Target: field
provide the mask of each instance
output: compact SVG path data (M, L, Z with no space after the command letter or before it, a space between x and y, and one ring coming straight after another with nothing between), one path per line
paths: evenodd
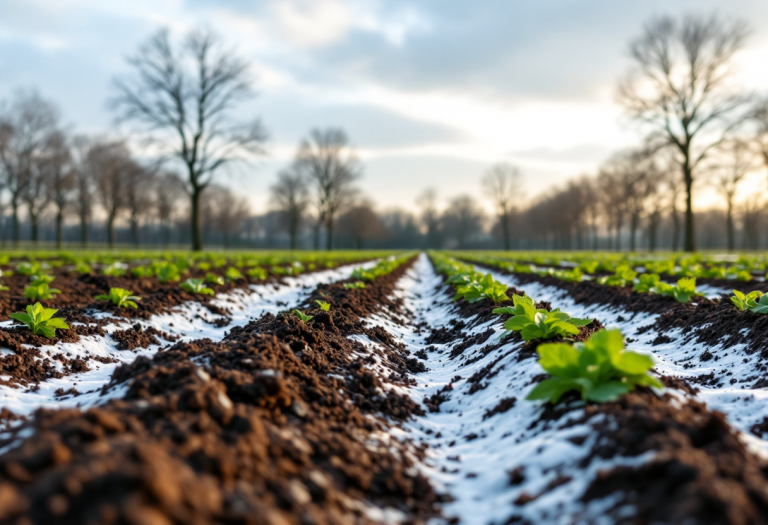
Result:
M359 252L235 253L5 253L0 262L0 524L88 523L101 524L241 523L268 524L447 523L479 524L664 523L758 524L768 522L768 308L767 259L764 255L477 252Z

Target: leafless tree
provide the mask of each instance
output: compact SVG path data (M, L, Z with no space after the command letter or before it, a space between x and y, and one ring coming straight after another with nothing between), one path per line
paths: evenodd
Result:
M515 199L520 197L522 193L522 177L518 168L508 163L500 163L493 166L486 171L482 179L482 185L485 192L492 201L496 210L501 226L503 238L504 250L510 250L510 226L511 214L515 204Z
M149 217L154 209L153 195L164 190L157 186L156 172L133 162L126 166L124 173L124 197L125 207L127 211L132 243L137 248L140 244L139 232L141 221Z
M32 158L24 175L23 189L21 193L21 198L26 207L31 229L31 241L37 243L39 239L39 220L41 215L52 202L52 174L51 165L54 160L49 158L47 147L49 146L51 135L49 135L44 146L37 156Z
M442 219L443 226L450 235L456 239L459 249L463 249L467 247L467 242L475 235L482 232L484 217L482 210L474 198L468 195L460 195L451 200L448 207L444 213Z
M706 17L688 15L679 20L667 17L653 19L645 26L643 35L631 43L630 53L637 66L619 83L619 98L631 117L645 125L650 131L649 141L658 145L671 145L680 152L680 168L685 187L686 197L684 250L695 251L693 203L693 186L699 164L705 159L711 150L723 141L747 115L742 111L749 98L731 84L730 71L734 56L742 47L746 36L745 23L741 21L728 22L716 16Z
M58 127L58 113L55 107L34 91L19 91L15 95L10 104L0 115L0 160L4 184L10 195L10 202L12 214L12 238L16 245L20 239L19 208L23 200L27 185L32 179L33 164L40 155L46 144L51 133Z
M318 216L318 224L324 224L326 231L326 249L330 250L332 246L334 223L338 213L342 211L351 204L358 192L354 185L361 175L361 168L354 151L349 144L347 134L341 129L330 128L325 130L314 129L310 133L309 138L303 139L296 156L296 165L312 184L314 191L315 206ZM315 249L319 243L319 229L315 231Z
M125 195L126 189L126 173L137 168L131 157L130 152L124 142L104 142L93 144L88 153L88 171L93 178L97 196L107 215L106 225L109 248L115 247L114 224L120 213L125 209L126 201Z
M437 191L433 188L426 188L417 199L417 204L421 210L421 214L420 218L423 226L426 230L426 246L429 248L435 248L439 247L440 227L440 218L437 206Z
M72 157L67 138L62 132L56 132L50 136L43 161L44 167L49 173L49 178L51 198L56 209L56 244L58 248L62 248L63 236L63 226L65 215L72 203L76 187L76 172L72 165Z
M166 171L158 174L157 178L155 195L154 199L155 211L160 224L163 245L167 246L169 242L171 221L178 206L179 201L185 192L184 185L176 173Z
M307 181L296 164L295 164L277 173L277 180L270 188L272 199L280 213L281 224L288 232L290 240L290 249L295 250L299 230L309 203L309 191L307 185Z
M89 154L92 142L89 138L83 135L78 135L73 138L71 147L72 169L75 189L76 193L73 204L79 221L80 231L80 239L82 247L86 247L88 242L90 221L92 217L94 192L93 186L94 178L90 171Z
M230 113L236 104L252 96L251 81L247 62L225 47L219 36L212 32L199 29L191 31L178 49L174 49L167 29L163 29L150 38L128 62L135 72L134 79L119 79L115 81L117 96L112 102L121 119L138 121L152 131L155 144L162 146L169 156L181 161L186 169L188 190L191 200L190 215L193 250L201 250L203 245L200 217L200 201L202 193L222 166L235 160L262 153L266 134L260 120L256 119L244 124L236 124Z
M203 215L208 223L222 234L222 240L225 248L229 248L231 243L232 235L238 231L244 221L250 214L250 207L245 199L237 196L228 188L213 183L206 193L204 198Z
M711 168L715 174L714 184L716 188L726 201L726 226L728 251L735 250L734 200L739 185L749 172L756 169L757 165L754 153L747 142L741 139L733 139L721 144Z
M363 248L365 240L372 240L381 237L384 229L378 215L373 208L373 204L367 201L363 201L348 210L339 217L339 233L352 238L355 244L355 248L359 250Z

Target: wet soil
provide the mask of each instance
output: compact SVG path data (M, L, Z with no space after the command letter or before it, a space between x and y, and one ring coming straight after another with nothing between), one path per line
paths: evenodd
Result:
M308 324L289 314L269 315L232 331L222 343L205 340L175 344L166 350L118 367L107 390L126 384L126 395L91 410L39 410L31 421L21 424L35 431L0 458L0 523L114 523L159 524L182 523L351 524L376 522L364 509L364 502L397 508L409 522L421 522L435 515L439 497L413 467L413 458L394 442L379 439L389 426L383 416L399 421L422 411L410 398L389 390L367 351L346 336L359 332L377 338L379 351L388 358L385 365L396 376L408 370L406 352L364 327L356 311L374 312L376 303L386 303L403 268L363 290L323 289L338 304L328 312L309 310L314 319Z

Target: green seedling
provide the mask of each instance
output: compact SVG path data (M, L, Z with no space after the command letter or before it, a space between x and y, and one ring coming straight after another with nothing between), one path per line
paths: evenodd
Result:
M657 274L651 274L645 273L639 275L638 282L634 284L633 288L635 292L643 293L647 293L651 292L654 288L658 286L660 282L660 276Z
M252 267L247 272L248 277L254 280L265 280L268 275L266 269L259 267Z
M308 323L315 317L313 316L304 314L304 313L296 309L294 310L293 310L292 314L297 317L302 321L306 323Z
M35 261L33 262L21 261L17 266L16 270L19 274L29 276L40 272L41 267L40 263Z
M178 282L181 276L179 270L177 266L173 264L167 264L157 269L157 278L160 283Z
M696 278L692 277L688 278L680 278L675 286L664 282L659 282L655 287L651 289L651 293L655 293L672 298L681 303L687 303L694 297L704 295L696 292Z
M493 279L492 275L489 273L483 276L479 281L474 281L459 286L453 300L455 301L461 298L465 299L468 303L474 303L484 299L490 299L494 304L508 300L507 292L508 286Z
M102 270L102 274L107 276L120 277L124 276L126 274L126 270L119 262L115 262L105 267Z
M196 294L209 295L214 295L214 290L208 287L206 287L202 279L189 278L184 282L179 285L184 290L188 292Z
M215 274L208 272L205 277L205 282L209 284L222 285L226 282L225 281L224 278Z
M89 275L93 272L91 266L86 263L82 262L81 262L77 264L75 268L75 272L80 275Z
M136 301L140 300L141 296L134 296L131 291L120 288L110 288L109 294L104 294L96 295L95 299L103 301L109 301L117 307L126 307L136 309L138 308Z
M768 295L756 290L746 294L734 289L733 291L734 295L731 299L736 308L742 311L748 310L754 313L761 314L768 314Z
M360 281L354 281L356 282L348 283L344 283L344 285L343 285L345 289L363 289L366 287L364 283Z
M604 285L622 287L632 283L637 275L635 271L630 269L628 265L620 265L615 271L614 275L601 277L597 279L597 282Z
M505 331L501 336L502 340L513 331L520 332L521 336L526 342L539 339L546 340L559 336L566 337L578 335L580 327L590 324L592 320L586 319L573 318L568 314L557 309L550 311L543 309L536 309L533 299L528 296L513 295L514 307L503 307L494 309L492 313L511 315L504 325Z
M26 313L21 312L9 314L9 317L26 325L34 335L41 335L48 338L56 338L55 329L70 329L64 319L51 317L59 310L55 309L45 308L38 302L34 306L29 304L26 308Z
M60 294L61 290L54 288L50 288L48 283L40 283L38 284L31 284L24 289L24 297L31 301L47 300L51 298L53 294Z
M323 301L317 300L314 302L319 306L322 311L330 311L331 306L332 305L328 302Z
M563 343L543 344L538 347L539 363L552 377L539 382L525 399L532 400L546 400L555 405L564 394L570 391L578 391L583 401L602 402L611 401L639 386L649 386L662 388L661 381L647 374L654 364L649 356L625 350L623 336L619 330L602 330L592 335L586 342L572 345Z
M241 272L237 268L233 267L228 267L224 275L227 281L236 281L241 280L244 278Z
M30 280L31 284L35 284L50 283L54 280L54 276L42 273L37 273L30 276Z

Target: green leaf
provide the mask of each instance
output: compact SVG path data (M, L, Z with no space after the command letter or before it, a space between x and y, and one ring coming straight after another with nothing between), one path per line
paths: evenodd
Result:
M588 401L601 402L613 401L630 390L627 384L617 381L609 381L593 388L589 390L586 397Z
M542 344L537 348L537 352L540 356L539 363L545 371L554 376L572 377L578 368L579 351L570 345L562 343L557 344Z
M52 319L51 319L46 322L46 326L53 328L68 329L70 328L68 324L66 323L64 319L60 318L54 318Z
M53 328L45 327L37 327L39 328L35 331L36 335L41 335L51 339L55 338L55 331Z
M570 318L568 321L569 323L574 325L578 327L581 327L586 326L592 323L592 320L590 319Z
M618 358L613 363L615 368L627 374L641 374L653 367L653 359L649 356L629 351L625 351L620 354Z
M25 324L29 325L33 323L33 319L32 318L29 314L23 313L13 313L9 314L10 319L11 318L21 322Z

